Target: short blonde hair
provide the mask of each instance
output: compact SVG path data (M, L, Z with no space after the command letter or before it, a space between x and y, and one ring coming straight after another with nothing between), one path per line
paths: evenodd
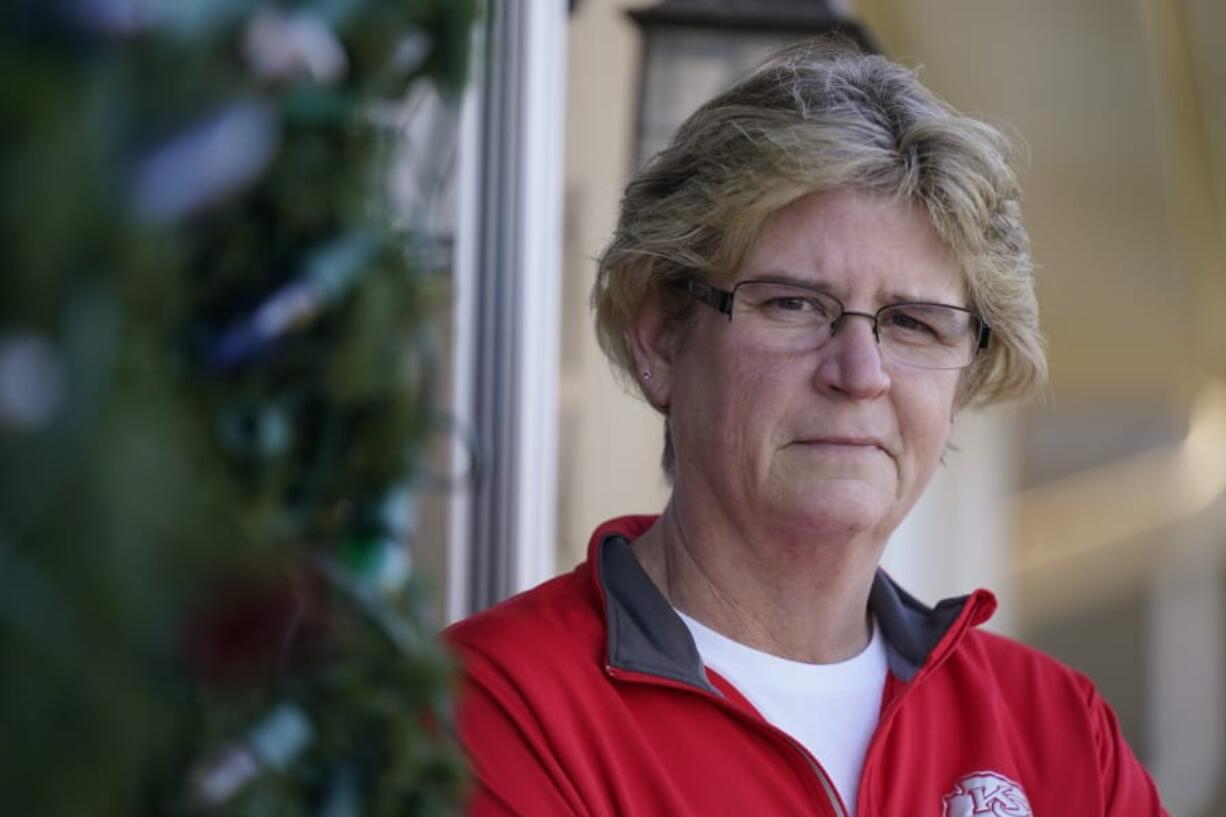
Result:
M668 146L643 167L625 189L615 235L600 257L592 297L600 346L618 370L638 385L635 364L626 334L646 302L655 298L680 325L694 306L678 284L693 273L715 282L731 278L769 214L806 194L847 186L918 203L962 266L970 305L992 329L992 344L963 375L958 405L979 404L1032 396L1044 387L1047 371L1027 234L1021 221L1020 194L1009 141L994 127L957 112L920 84L914 72L879 56L863 54L846 42L818 39L785 48L737 85L703 105L681 125Z

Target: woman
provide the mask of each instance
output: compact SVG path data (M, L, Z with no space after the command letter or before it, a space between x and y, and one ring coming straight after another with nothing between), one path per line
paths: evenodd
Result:
M476 777L474 815L996 815L1154 815L1163 813L1153 784L1122 739L1111 712L1087 679L1021 645L976 629L996 606L986 590L926 608L877 569L884 546L927 484L945 449L956 413L967 404L1027 396L1042 385L1045 371L1029 253L1006 143L994 129L952 111L899 66L825 43L790 48L694 114L626 190L616 236L601 258L594 299L602 348L666 420L664 467L672 479L672 497L660 516L615 519L595 531L585 565L452 628L447 634L465 668L459 725Z

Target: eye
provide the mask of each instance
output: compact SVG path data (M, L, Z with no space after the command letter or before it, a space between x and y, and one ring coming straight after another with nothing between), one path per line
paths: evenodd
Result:
M939 333L931 326L918 318L899 310L888 313L888 324L890 328L909 333L920 334L938 338Z
M838 304L823 294L811 288L790 284L765 281L752 281L741 284L738 290L738 301L745 311L771 322L795 326L809 326L828 321L838 313Z
M830 317L830 307L819 298L794 295L773 297L763 305L766 311L779 315L786 315L790 317L817 318Z
M814 299L794 296L786 296L772 299L767 305L770 308L782 311L805 312L822 311L820 305Z

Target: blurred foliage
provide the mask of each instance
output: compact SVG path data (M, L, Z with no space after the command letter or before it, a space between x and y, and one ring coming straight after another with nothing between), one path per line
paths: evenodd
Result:
M412 237L394 229L385 181L394 151L437 148L406 144L378 109L397 106L420 83L451 97L463 86L476 0L323 0L272 4L245 0L12 0L0 8L0 715L4 812L18 814L439 815L454 812L463 781L462 762L448 734L450 666L431 634L421 590L406 561L420 467L415 454L435 417L430 313L438 288L408 253Z

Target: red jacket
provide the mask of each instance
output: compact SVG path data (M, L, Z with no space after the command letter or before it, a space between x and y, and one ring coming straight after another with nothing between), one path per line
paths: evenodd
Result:
M594 533L586 564L451 627L444 634L465 667L459 710L459 733L471 759L476 785L469 812L473 817L589 815L593 817L709 817L713 815L845 815L844 807L819 764L799 743L765 721L729 683L703 666L688 631L637 563L627 544L655 521L650 517L627 517L606 523ZM867 753L859 787L858 814L867 817L1029 817L1117 817L1164 814L1154 785L1121 736L1114 715L1087 678L1023 645L974 628L992 614L996 600L985 590L927 608L878 572L869 603L888 643L890 665L879 723Z

